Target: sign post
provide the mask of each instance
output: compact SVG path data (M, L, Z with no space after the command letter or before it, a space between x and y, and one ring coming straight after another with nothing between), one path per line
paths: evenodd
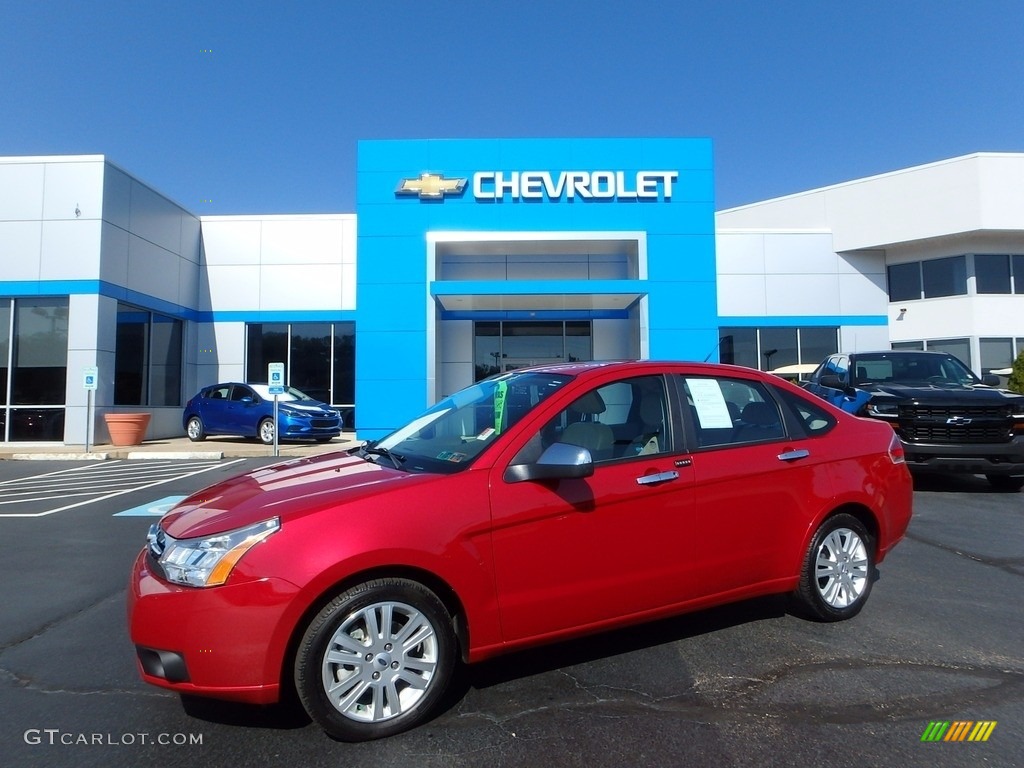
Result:
M268 363L268 377L269 391L274 396L273 415L274 430L273 449L273 454L275 457L279 456L278 401L278 395L285 393L285 367L284 363L276 362Z
M83 386L86 391L87 397L86 422L85 437L85 452L89 454L91 445L90 434L93 421L93 393L98 387L98 368L94 366L84 368L83 373Z

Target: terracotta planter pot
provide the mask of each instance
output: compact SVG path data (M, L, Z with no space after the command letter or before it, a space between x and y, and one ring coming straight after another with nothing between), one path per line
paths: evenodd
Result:
M150 413L107 413L104 417L110 436L111 443L115 446L125 446L138 445L142 443L151 417Z

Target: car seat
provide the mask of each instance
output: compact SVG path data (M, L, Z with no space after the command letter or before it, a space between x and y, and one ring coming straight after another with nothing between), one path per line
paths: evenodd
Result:
M610 458L614 440L613 430L607 425L592 419L606 410L606 406L600 394L595 390L584 395L569 406L569 411L580 416L581 420L569 424L561 434L560 442L587 448L595 461Z

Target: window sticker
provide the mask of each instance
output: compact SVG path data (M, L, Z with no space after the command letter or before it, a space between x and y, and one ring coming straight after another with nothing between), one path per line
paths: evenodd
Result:
M477 435L475 439L480 441L484 441L488 439L496 433L495 429L490 427L486 427L479 435Z
M459 463L467 458L467 454L449 451L443 451L435 457L439 460L455 463Z
M507 399L508 383L505 381L499 381L496 385L494 396L494 432L499 435L502 433L507 417Z
M718 380L713 379L697 378L687 378L686 382L693 401L700 427L705 429L730 428L734 425Z

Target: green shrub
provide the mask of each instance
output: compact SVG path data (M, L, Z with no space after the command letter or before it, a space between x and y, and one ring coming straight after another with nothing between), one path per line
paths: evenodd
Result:
M1013 363L1012 372L1008 380L1007 388L1012 391L1024 394L1024 350L1017 357Z

